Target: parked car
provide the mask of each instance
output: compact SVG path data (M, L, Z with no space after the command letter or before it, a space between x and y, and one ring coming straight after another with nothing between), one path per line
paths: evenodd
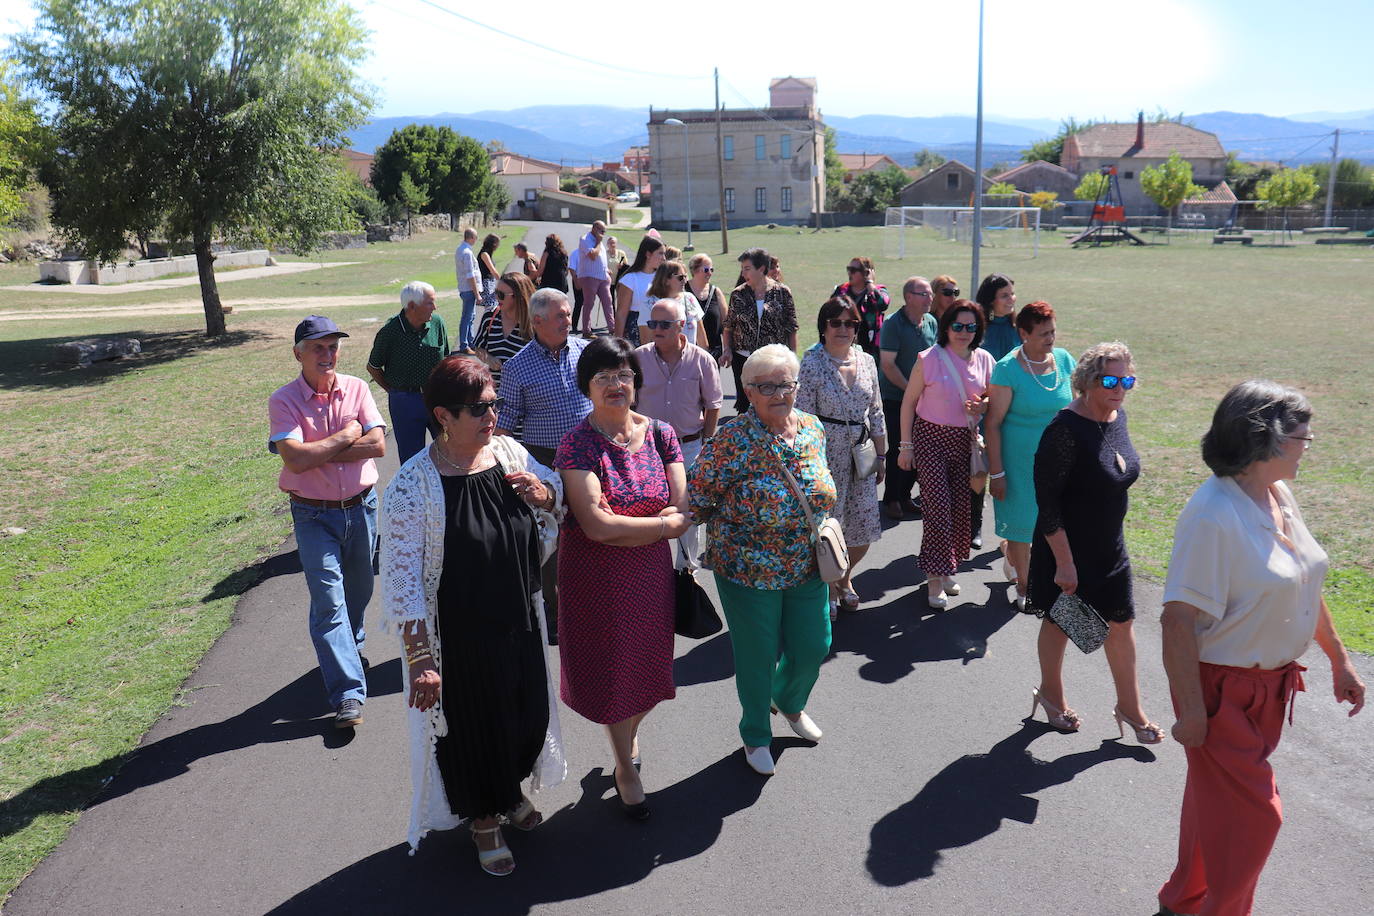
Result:
M629 204L638 204L640 201L640 195L634 190L628 190L618 194L615 198L617 202Z

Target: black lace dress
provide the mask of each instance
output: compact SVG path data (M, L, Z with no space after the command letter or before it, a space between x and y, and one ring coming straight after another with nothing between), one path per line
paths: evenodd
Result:
M1110 621L1123 622L1133 618L1132 574L1122 529L1128 506L1128 489L1140 475L1140 460L1129 438L1125 410L1118 410L1116 419L1108 423L1096 422L1067 408L1059 411L1044 431L1035 456L1034 475L1038 513L1031 548L1026 612L1044 616L1061 594L1054 581L1057 565L1046 536L1062 529L1067 536L1079 582L1077 594Z
M474 474L442 477L445 499L444 562L437 599L438 638L441 649L441 699L449 734L436 740L436 759L451 811L461 817L485 817L505 812L521 803L520 782L529 775L545 743L549 710L543 646L532 596L541 587L538 531L532 512L505 480L500 465Z

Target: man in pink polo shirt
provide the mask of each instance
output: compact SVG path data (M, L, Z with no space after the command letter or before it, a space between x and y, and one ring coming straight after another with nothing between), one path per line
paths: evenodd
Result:
M385 454L385 426L366 381L336 372L341 337L348 337L326 316L309 316L296 327L294 354L302 369L299 377L275 391L269 400L270 435L268 449L282 458L279 487L289 495L299 555L310 594L309 629L331 706L336 709L335 727L351 728L361 724L366 687L361 651L365 637L363 617L373 590L373 558L376 541L377 471L374 459Z

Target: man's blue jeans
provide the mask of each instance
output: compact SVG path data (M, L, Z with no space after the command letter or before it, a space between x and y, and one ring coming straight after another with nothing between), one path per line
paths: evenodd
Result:
M460 296L462 307L459 325L459 350L470 348L475 336L473 328L477 293L472 290L460 290Z
M377 495L374 488L360 504L345 509L322 508L291 502L291 507L299 553L310 596L309 628L330 703L335 708L345 699L366 700L366 686L361 654L365 638L364 614L373 592L373 555L376 538Z
M400 464L403 464L410 458L424 448L426 429L436 438L440 430L438 425L425 406L423 395L419 392L393 390L388 393L388 406Z

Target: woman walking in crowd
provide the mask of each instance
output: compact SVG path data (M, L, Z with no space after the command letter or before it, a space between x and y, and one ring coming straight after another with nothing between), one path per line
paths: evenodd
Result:
M987 323L987 329L981 346L992 354L995 360L1000 360L1021 343L1015 323L1015 307L1016 299L1013 280L1001 274L989 274L980 284L974 299L983 310Z
M638 821L650 816L639 772L638 726L658 702L673 698L674 579L668 539L681 536L691 524L686 513L686 482L679 443L671 426L630 410L643 379L632 347L624 339L601 337L587 345L577 365L577 387L592 401L592 412L563 438L554 463L562 475L571 514L565 519L559 551L558 580L559 595L558 636L562 666L561 699L581 716L606 726L615 762L613 782L625 814Z
M755 350L744 362L742 375L752 409L709 439L691 472L691 508L711 530L705 565L713 570L733 648L737 692L742 709L739 728L747 764L761 775L772 775L770 708L780 710L794 732L808 741L819 741L823 733L804 711L830 644L830 623L826 608L827 585L817 574L814 533L808 527L805 510L787 475L794 479L818 520L833 510L837 491L825 461L825 434L819 419L794 409L799 364L792 350L775 343ZM756 266L761 275L766 266L766 258Z
M567 293L570 289L568 273L568 255L561 240L557 234L551 232L546 238L544 251L539 260L538 269L539 279L538 284L539 288L552 288Z
M500 274L494 265L493 256L500 243L500 237L494 234L489 234L484 237L477 259L481 278L482 291L481 301L484 308L489 311L497 306L494 291Z
M474 342L474 346L490 370L498 387L502 365L528 343L531 337L529 307L529 300L535 291L533 284L523 273L512 272L503 275L497 282L494 292L496 308L489 312Z
M827 464L836 489L834 515L841 523L849 553L850 567L843 579L831 585L831 620L839 609L855 613L861 602L851 583L852 571L864 557L870 545L881 537L877 488L884 478L884 464L887 450L886 427L878 385L878 372L873 357L854 345L864 322L855 304L846 298L833 297L820 307L817 322L820 342L807 350L801 361L796 410L815 415L822 422L826 438ZM859 476L853 453L855 446L870 438L878 460L876 475Z
M989 490L993 496L997 535L1002 539L1003 570L1008 580L1015 582L1013 604L1019 610L1024 610L1029 561L1029 550L1037 514L1033 473L1035 456L1043 431L1056 414L1073 400L1071 380L1075 362L1067 350L1054 347L1056 331L1055 312L1048 302L1036 301L1020 310L1016 322L1022 343L994 366L989 389L989 408L984 422L989 468Z
M944 313L960 296L960 290L956 280L948 275L938 275L931 282L933 296L930 311L938 323Z
M726 303L724 293L711 282L715 270L711 258L705 254L695 254L689 262L689 279L688 290L696 300L699 310L703 313L702 324L707 342L705 348L719 361L722 350L722 332L726 311Z
M1128 489L1140 475L1140 463L1129 436L1123 401L1136 383L1132 355L1124 343L1114 342L1092 346L1079 359L1070 382L1077 396L1046 426L1033 461L1037 515L1031 547L1027 610L1043 617L1037 644L1042 682L1033 692L1033 705L1042 706L1051 725L1060 731L1076 731L1081 721L1066 704L1061 669L1068 636L1046 616L1061 593L1076 594L1110 624L1104 648L1117 695L1115 714L1118 724L1130 725L1139 743L1154 744L1161 742L1164 731L1144 715L1137 680L1131 567L1124 542L1123 525L1128 506Z
M634 347L639 345L640 317L647 317L649 306L647 296L656 271L665 259L664 245L660 239L646 235L641 241L634 260L619 278L616 294L615 335L629 340Z
M1202 443L1202 458L1214 474L1192 496L1178 519L1163 600L1163 656L1177 718L1171 733L1186 749L1187 767L1176 869L1158 893L1162 914L1189 913L1234 916L1250 913L1257 883L1282 821L1282 807L1269 757L1279 743L1286 706L1291 720L1294 693L1304 689L1300 659L1314 638L1330 662L1336 701L1351 703L1350 717L1362 710L1366 692L1337 633L1321 591L1328 568L1328 556L1310 534L1289 485L1313 439L1310 404L1300 392L1268 381L1240 382L1221 400Z
M707 341L702 322L703 314L696 298L687 292L687 267L679 260L665 260L656 271L645 298L648 307L640 314L639 337L648 342L650 336L647 324L652 307L660 298L672 299L680 304L685 323L682 332L689 342L705 349Z
M791 291L784 285L769 278L767 272L770 256L764 248L749 248L739 256L742 281L731 293L722 338L721 366L731 366L734 375L737 395L735 405L737 413L745 412L750 403L745 393L741 373L743 363L753 351L774 343L784 344L790 351L795 351L798 325Z
M848 279L833 290L830 297L846 297L852 301L858 312L861 323L856 344L876 361L879 357L879 336L885 313L890 304L890 295L886 287L876 282L873 261L865 256L858 256L851 259L847 267Z
M493 875L510 874L515 863L501 833L500 820L528 832L543 819L521 790L521 781L529 776L531 791L560 783L566 774L557 713L545 657L545 624L540 585L541 546L548 545L536 512L560 511L562 484L557 474L539 464L513 439L492 436L499 402L488 369L473 359L454 355L438 363L424 387L425 403L443 431L440 438L401 467L387 487L381 513L383 612L386 629L400 633L407 666L408 716L413 793L409 831L412 851L430 829L449 829L468 819L482 869Z
M961 591L954 579L959 563L968 558L970 543L970 462L973 439L970 424L986 412L988 384L994 364L990 354L978 347L984 332L982 309L967 300L957 300L944 314L938 328L937 345L920 354L909 378L901 409L901 429L908 438L899 443L899 464L905 470L916 469L922 499L923 529L918 565L928 577L928 605L938 610L947 607L947 597Z

